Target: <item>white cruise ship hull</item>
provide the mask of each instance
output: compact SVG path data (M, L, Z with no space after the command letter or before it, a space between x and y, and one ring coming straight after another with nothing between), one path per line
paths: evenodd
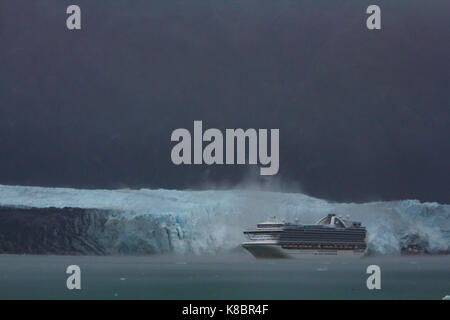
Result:
M347 250L335 249L307 249L287 248L283 248L280 244L267 242L260 242L260 243L252 241L243 243L242 246L256 258L305 258L314 257L333 256L347 258L354 257L358 258L362 257L366 254L366 250L361 249L357 250L353 250L345 249Z

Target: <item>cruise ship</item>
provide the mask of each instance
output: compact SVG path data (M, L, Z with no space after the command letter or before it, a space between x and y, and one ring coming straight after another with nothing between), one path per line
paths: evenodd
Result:
M268 221L258 224L256 229L247 230L243 232L249 239L241 245L254 256L258 258L298 258L308 256L333 256L360 257L365 255L367 250L367 232L365 227L361 226L360 222L346 220L334 214L330 214L319 220L316 224L310 225L306 225L295 223L287 223L279 220L275 217Z

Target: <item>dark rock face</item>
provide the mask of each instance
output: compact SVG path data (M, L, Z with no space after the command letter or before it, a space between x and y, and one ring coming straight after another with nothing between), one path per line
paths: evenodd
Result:
M32 254L96 254L101 255L106 253L97 235L104 230L107 217L109 213L105 211L73 208L10 208L0 208L0 253L10 253L19 254L23 253Z
M0 207L0 253L21 254L108 255L142 255L173 252L175 247L190 248L183 245L184 241L184 234L172 216L158 218L151 215L143 215L127 216L130 212L119 212L107 210L74 208L60 208L50 207L46 208L24 207Z

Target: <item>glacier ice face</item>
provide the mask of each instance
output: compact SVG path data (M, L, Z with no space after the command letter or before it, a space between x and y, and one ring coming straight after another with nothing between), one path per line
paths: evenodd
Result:
M0 206L6 207L59 208L71 207L76 208L105 210L111 212L102 230L96 229L91 231L97 240L108 253L128 253L132 254L154 252L195 253L211 253L236 248L244 239L242 232L244 228L251 227L273 215L291 222L298 218L300 223L313 223L330 212L362 222L367 228L369 235L369 249L372 254L398 254L408 241L419 241L430 252L450 252L450 205L434 203L422 203L416 200L361 203L334 203L297 193L286 193L248 190L204 191L152 190L147 189L133 190L126 189L116 190L85 190L65 188L54 188L11 186L0 185Z

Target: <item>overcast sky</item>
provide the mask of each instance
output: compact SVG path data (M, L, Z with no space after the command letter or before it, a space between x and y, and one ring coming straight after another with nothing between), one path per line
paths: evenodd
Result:
M246 166L174 166L170 158L170 133L177 128L193 129L193 120L203 120L204 128L280 128L280 170L278 175L264 180L297 185L308 194L333 200L354 201L401 199L409 198L450 203L450 2L446 0L424 1L259 1L255 0L235 1L119 1L1 0L0 8L0 184L10 184L96 188L202 188L218 185L235 185L260 173ZM370 31L365 27L366 9L369 4L379 4L382 11L382 30ZM82 9L82 31L69 31L66 27L66 7L77 3Z

